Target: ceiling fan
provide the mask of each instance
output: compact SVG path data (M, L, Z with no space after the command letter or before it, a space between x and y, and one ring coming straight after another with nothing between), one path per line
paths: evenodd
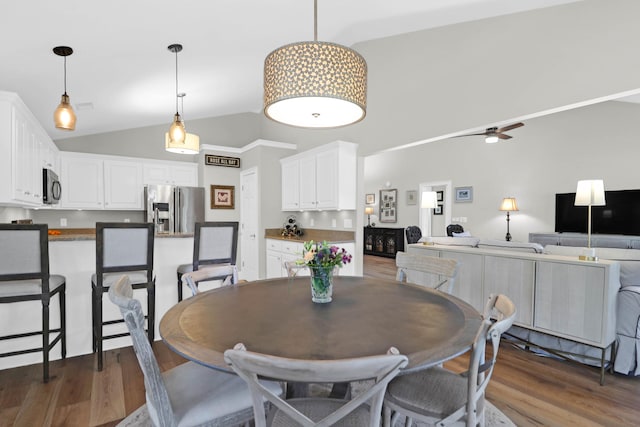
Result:
M505 132L524 126L524 123L518 122L501 128L493 127L487 128L485 132L463 135L459 136L472 136L481 135L485 136L485 143L497 143L500 139L504 140L513 138L511 136L504 133Z

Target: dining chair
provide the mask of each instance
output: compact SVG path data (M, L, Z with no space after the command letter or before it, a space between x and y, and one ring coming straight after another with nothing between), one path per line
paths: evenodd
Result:
M501 335L510 328L514 321L516 313L516 308L510 299L504 295L490 295L484 311L483 320L472 346L468 370L460 374L455 373L440 367L436 367L397 377L388 386L384 402L384 427L392 427L401 414L407 417L405 426L410 427L414 420L432 426L447 426L463 422L467 427L484 426L484 392L491 378L497 357ZM491 343L490 359L485 362L485 353L487 340Z
M422 236L421 229L417 226L408 226L405 231L408 245L409 244L419 243L418 242Z
M49 265L48 238L48 226L44 224L0 224L0 304L30 301L41 301L41 330L19 333L0 337L0 341L42 335L42 347L32 347L25 342L26 349L5 352L1 353L0 357L6 357L42 351L43 365L43 380L46 384L49 379L49 366L50 352L56 344L60 342L61 359L66 359L66 327L65 300L66 280L64 276L50 274ZM59 328L51 328L50 321L50 300L57 294L59 298ZM4 323L11 323L11 319L5 318Z
M248 384L253 396L255 427L265 427L269 416L269 426L273 427L299 425L304 427L321 426L362 426L379 427L380 423L383 397L387 385L407 363L407 357L396 353L375 356L337 360L303 360L286 358L247 351L243 344L239 344L224 353L225 360L240 377ZM349 381L371 380L366 383L368 387L350 399L340 399L320 397L303 397L284 400L258 382L258 376L291 382L312 383L332 383ZM267 399L275 407L266 415L261 399Z
M129 275L133 289L145 289L147 293L147 335L150 342L154 341L155 313L155 278L153 270L154 246L154 224L148 223L98 222L96 226L96 272L91 276L92 294L92 324L93 352L97 354L97 367L100 372L103 367L103 341L129 335L129 332L115 332L105 335L105 327L124 322L121 320L103 320L103 296L121 275L125 273Z
M236 262L238 235L238 222L199 222L195 224L193 256L191 264L183 264L178 266L177 273L178 301L183 300L183 286L182 275L189 272L196 271L202 266L225 265L230 266L233 272L232 283L237 283L237 271ZM223 270L221 276L210 279L225 280L228 276Z
M401 282L406 280L409 283L417 284L452 293L458 273L458 261L451 259L433 257L399 251L396 254L396 263L397 269L396 280Z
M285 261L283 264L287 273L287 277L292 278L297 276L303 269L308 268L306 264L299 264L295 261Z
M127 275L122 275L109 289L109 298L119 308L132 339L135 353L144 376L146 403L149 414L154 426L221 426L240 425L253 419L253 400L246 383L236 375L216 370L189 361L170 370L161 373L150 343L145 334L142 307L139 301L133 298L133 289ZM284 392L279 382L268 381L259 381L260 386L277 396Z
M234 266L228 265L220 265L218 266L211 266L197 270L192 272L184 273L181 278L183 286L187 286L191 290L192 296L197 295L200 291L197 283L210 280L215 280L221 277L225 277L221 285L222 286L234 285L233 278L235 270Z

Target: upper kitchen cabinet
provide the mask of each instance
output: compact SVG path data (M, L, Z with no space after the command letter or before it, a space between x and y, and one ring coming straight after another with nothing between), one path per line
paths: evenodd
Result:
M105 209L118 210L143 210L143 160L112 156L104 156L79 153L63 152L61 162L62 166L61 175L62 191L61 208L99 210Z
M282 211L327 210L354 210L356 206L357 154L357 144L341 141L338 141L282 159L281 160L282 184Z
M163 184L181 186L197 186L198 182L198 166L196 163L176 162L144 161L143 181L145 185L152 184Z
M16 94L8 92L0 92L0 148L4 154L0 159L0 175L5 183L0 189L0 204L27 207L38 207L43 205L43 168L49 168L57 172L58 168L57 161L58 149L32 114Z

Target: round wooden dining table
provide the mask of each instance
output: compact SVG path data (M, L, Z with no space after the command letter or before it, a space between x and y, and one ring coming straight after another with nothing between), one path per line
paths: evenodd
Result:
M453 296L421 286L367 277L335 276L332 303L319 304L311 301L310 282L308 277L263 280L224 287L204 292L178 303L163 316L159 328L161 337L172 350L190 360L212 368L232 372L224 360L223 352L242 342L250 351L297 359L329 360L385 354L392 345L409 358L409 363L403 372L428 368L460 355L470 349L481 322L481 314L467 303Z

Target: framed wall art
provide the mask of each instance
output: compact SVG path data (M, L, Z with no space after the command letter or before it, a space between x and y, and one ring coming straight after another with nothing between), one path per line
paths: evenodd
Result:
M235 209L234 198L234 194L235 186L214 185L210 185L210 193L211 209Z
M397 189L389 189L385 190L380 190L380 199L379 220L380 222L393 223L397 222Z
M443 215L443 206L442 204L438 204L436 207L435 209L434 207L433 215Z
M473 200L473 188L471 187L456 187L455 190L455 202L472 202Z
M375 204L375 194L371 193L365 195L365 204Z
M407 205L416 205L417 203L417 196L418 192L415 190L411 190L407 191L407 197L406 201Z
M442 202L444 197L444 191L437 191L436 193L437 197L437 201Z

